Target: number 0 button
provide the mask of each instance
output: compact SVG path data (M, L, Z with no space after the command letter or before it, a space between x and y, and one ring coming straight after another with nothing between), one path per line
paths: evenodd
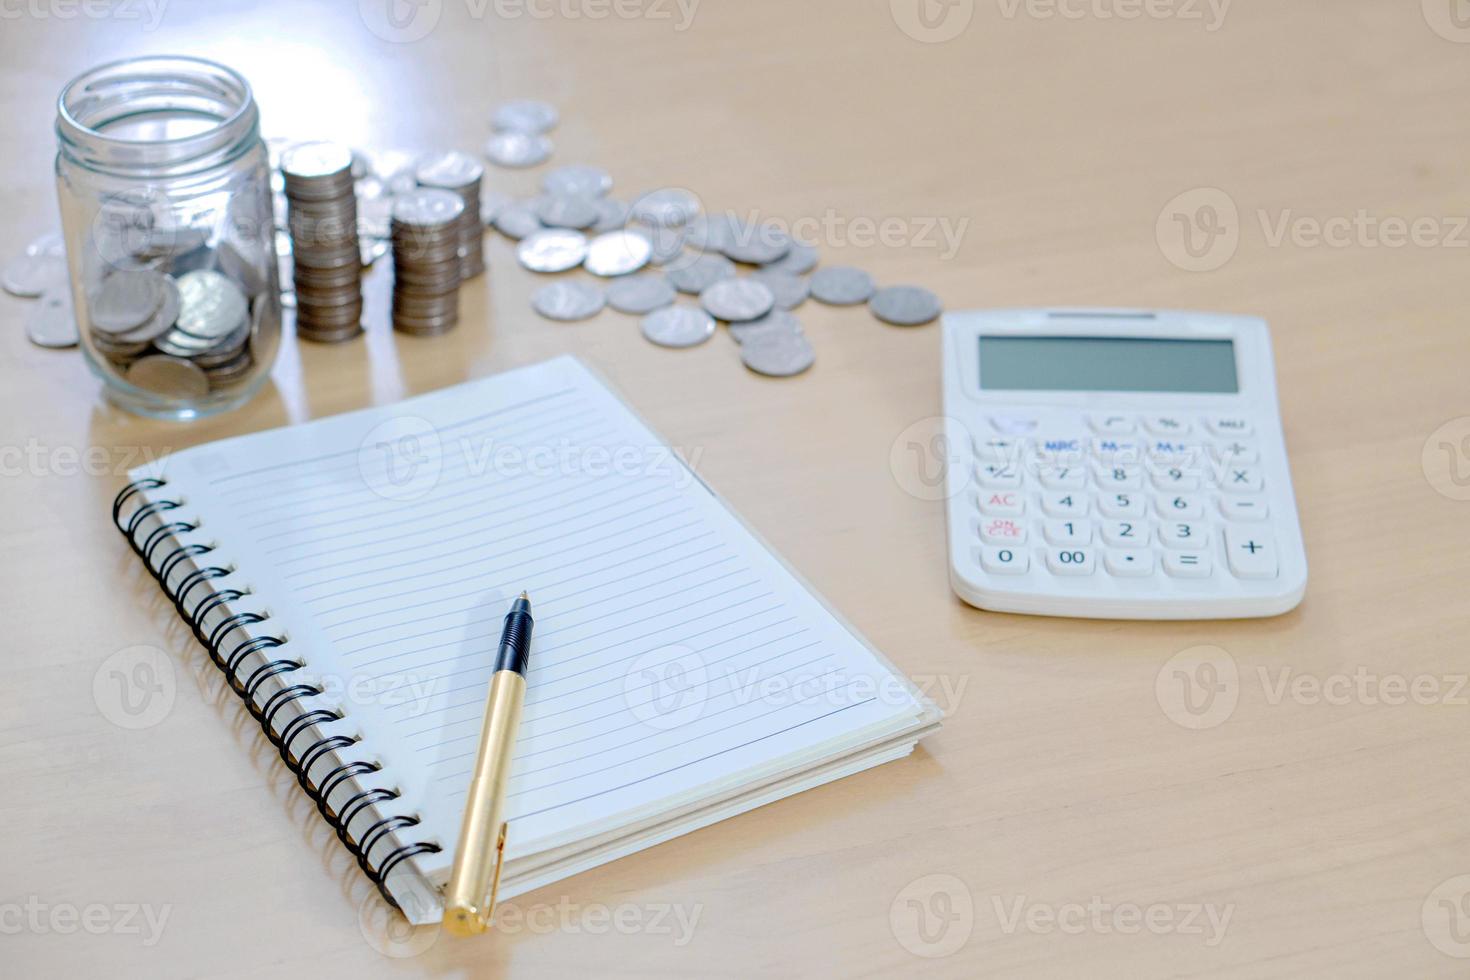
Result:
M1095 558L1091 549L1077 548L1050 549L1047 553L1048 568L1056 575L1083 576L1092 574L1095 569Z
M997 547L982 547L981 552L981 565L990 574L1009 575L1025 574L1029 566L1029 558L1025 551L1019 548Z

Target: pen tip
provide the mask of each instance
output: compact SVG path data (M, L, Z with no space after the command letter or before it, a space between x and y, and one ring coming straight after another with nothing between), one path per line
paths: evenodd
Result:
M519 599L529 602L529 598L528 592L523 590L519 595Z

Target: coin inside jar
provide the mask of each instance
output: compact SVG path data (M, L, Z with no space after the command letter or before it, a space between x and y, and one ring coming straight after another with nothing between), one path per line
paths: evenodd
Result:
M204 371L188 360L159 354L142 358L132 364L127 370L126 376L128 381L138 386L166 396L183 399L203 397L209 390L209 379Z
M90 323L95 330L114 335L127 333L149 322L163 302L163 289L160 283L161 274L148 270L123 270L111 272L103 281L91 303L89 313Z
M196 270L179 278L177 284L180 296L180 313L175 325L177 331L181 331L210 345L236 330L248 315L248 302L240 290L227 276L211 270Z

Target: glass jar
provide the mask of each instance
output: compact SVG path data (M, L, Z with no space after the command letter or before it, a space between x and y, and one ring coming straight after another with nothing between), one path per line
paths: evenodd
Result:
M144 416L191 419L233 408L249 399L267 379L279 345L281 312L267 148L260 137L257 107L247 81L231 69L199 58L144 57L107 64L81 75L66 86L58 100L56 180L82 355L113 403Z

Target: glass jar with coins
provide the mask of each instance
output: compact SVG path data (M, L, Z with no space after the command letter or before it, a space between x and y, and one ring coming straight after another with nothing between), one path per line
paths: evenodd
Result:
M215 63L187 57L143 57L100 66L74 79L63 91L58 102L58 193L82 353L112 402L141 415L185 419L221 412L247 401L267 379L279 344L281 311L268 157L251 88L238 73Z

